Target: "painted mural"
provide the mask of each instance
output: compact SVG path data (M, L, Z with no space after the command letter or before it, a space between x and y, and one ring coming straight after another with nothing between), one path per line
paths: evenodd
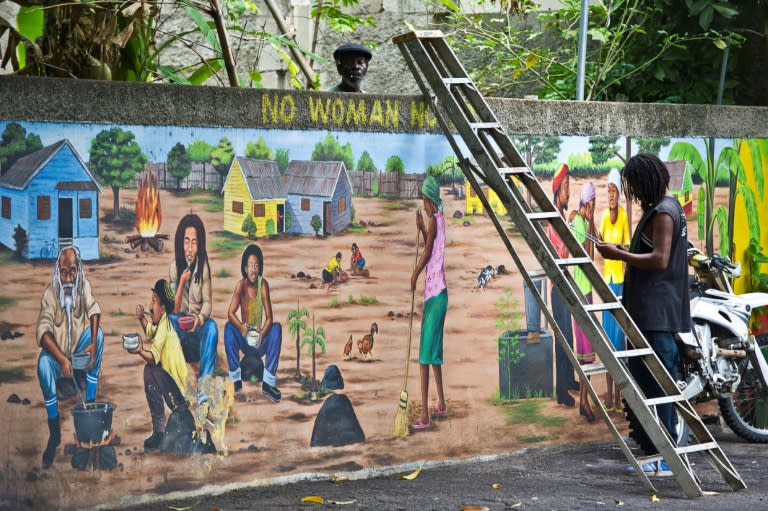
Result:
M437 134L159 126L118 126L12 121L0 121L0 246L0 271L5 284L0 294L0 409L6 418L0 449L3 461L2 498L32 507L73 509L99 505L119 506L226 485L274 481L282 477L321 472L333 475L432 459L459 458L510 451L524 446L610 438L607 429L552 399L552 340L526 344L522 283L489 218L476 208L445 139ZM521 137L515 141L548 190L557 167L569 164L573 202L592 183L598 217L609 207L609 174L630 151L653 150L677 169L675 190L692 223L697 222L702 185L693 152L704 152L704 140L626 139L599 137ZM425 310L425 300L445 297L444 351L439 356L440 389L431 375L426 409L423 404L419 376L420 331L434 310ZM433 218L441 234L434 239L444 254L445 288L424 287L424 275L413 276ZM756 181L755 154L737 146L749 189ZM512 237L526 265L536 269L536 260L519 237ZM345 120L330 104L312 106L317 116ZM288 120L292 106L275 101L266 111ZM406 411L407 436L394 435L398 410ZM728 205L728 187L713 187L715 205ZM737 222L733 244L744 251L743 222ZM380 106L369 118L393 121ZM715 148L733 147L733 141L716 140ZM627 207L631 226L640 209Z

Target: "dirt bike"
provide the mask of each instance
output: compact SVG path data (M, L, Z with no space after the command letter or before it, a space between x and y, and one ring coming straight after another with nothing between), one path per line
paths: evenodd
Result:
M751 293L736 295L731 286L730 279L740 276L740 266L716 254L709 257L694 247L688 246L688 263L695 273L689 277L690 289L691 332L677 334L680 357L679 373L676 378L682 394L693 404L717 399L723 419L735 434L750 442L768 443L768 338L768 328L768 293ZM638 427L632 412L628 410L627 417L630 422L630 436L645 450L649 452L650 441ZM690 433L686 424L678 414L676 437L679 446L689 443Z

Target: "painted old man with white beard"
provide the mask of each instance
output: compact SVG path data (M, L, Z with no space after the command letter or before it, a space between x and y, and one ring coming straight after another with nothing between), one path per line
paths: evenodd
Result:
M73 376L72 358L75 354L88 353L89 357L86 369L86 400L91 402L95 399L103 351L103 334L100 326L101 310L93 295L91 286L85 275L79 252L76 247L66 247L60 251L51 281L43 293L36 334L41 350L37 365L38 375L48 419L49 438L42 460L43 468L52 466L61 437L56 381L60 378Z

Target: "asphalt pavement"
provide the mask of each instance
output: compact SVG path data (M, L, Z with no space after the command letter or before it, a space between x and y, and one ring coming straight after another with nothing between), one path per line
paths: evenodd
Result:
M617 445L612 442L534 448L471 460L435 462L384 468L374 472L353 472L335 475L350 478L333 483L329 474L317 474L286 484L258 487L244 487L223 493L176 498L143 496L153 501L121 509L149 511L274 510L316 510L332 508L342 510L379 510L458 511L463 509L514 510L644 510L717 511L733 509L755 511L768 508L768 444L750 444L737 437L726 426L710 425L710 429L724 452L748 487L744 490L733 492L703 455L691 455L704 495L695 499L687 499L674 477L653 477L652 481L657 491L654 499L636 477L627 473L627 462ZM310 495L323 497L325 504L303 503L302 498ZM412 480L400 479L420 466L422 471Z

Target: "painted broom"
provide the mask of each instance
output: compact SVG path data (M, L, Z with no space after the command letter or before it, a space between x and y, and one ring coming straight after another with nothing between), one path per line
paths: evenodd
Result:
M410 312L409 317L408 338L403 381L399 402L394 424L394 436L399 437L406 437L409 433L407 408L408 404L407 381L408 381L409 363L411 348L414 307L415 295L415 289L412 289ZM416 241L416 253L414 267L414 271L418 263L420 231L417 226Z

